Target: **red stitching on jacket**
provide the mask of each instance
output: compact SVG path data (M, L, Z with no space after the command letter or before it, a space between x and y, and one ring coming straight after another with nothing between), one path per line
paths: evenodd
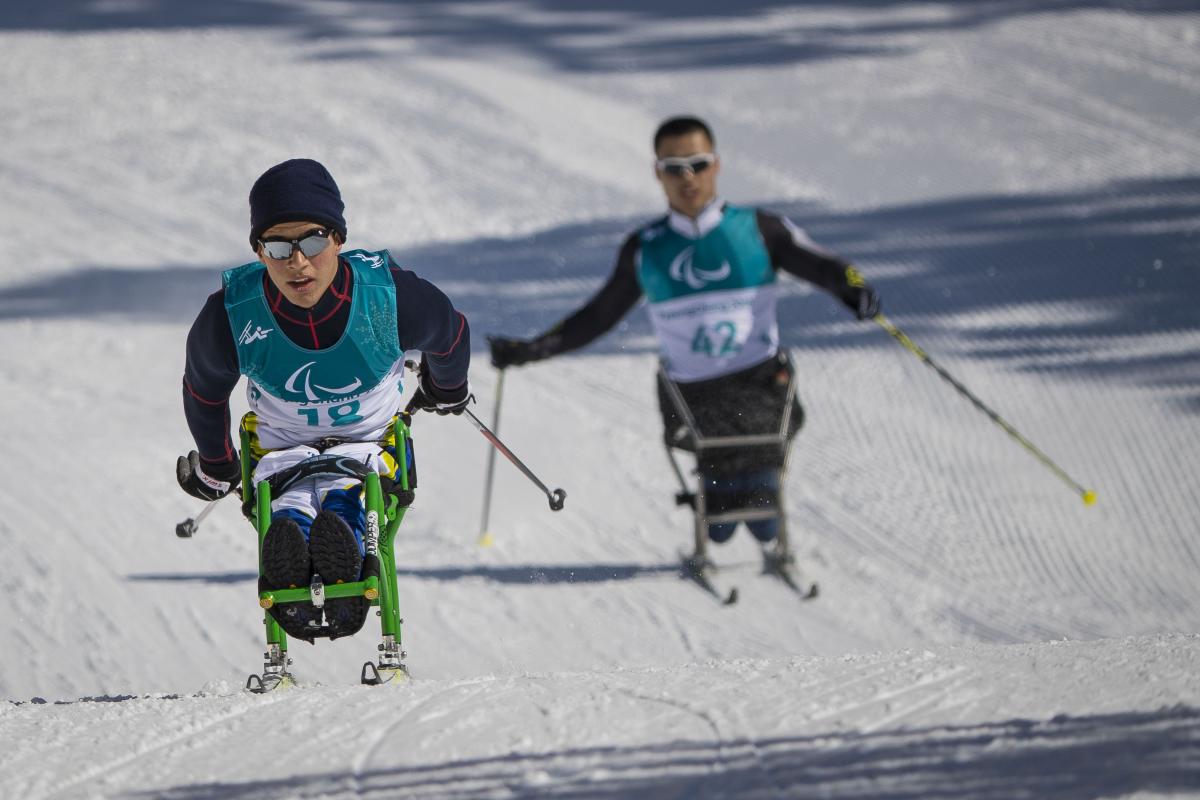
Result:
M431 355L440 357L447 355L453 352L461 340L466 323L465 318L461 312L457 312L460 319L460 326L455 339L451 347L447 351L439 353L432 353Z
M228 403L228 397L224 400L210 400L198 394L192 389L185 376L183 383L185 388L193 398L202 403L213 406L220 406Z

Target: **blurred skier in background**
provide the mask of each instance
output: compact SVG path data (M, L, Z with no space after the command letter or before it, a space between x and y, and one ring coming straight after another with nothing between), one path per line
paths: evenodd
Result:
M186 493L208 502L220 499L241 483L240 461L231 436L229 398L241 375L247 375L249 451L255 483L322 453L349 456L385 478L395 478L399 457L389 439L393 417L400 407L405 350L422 350L415 407L444 414L459 414L471 398L467 377L471 353L468 321L436 286L395 264L388 251L342 250L348 236L341 193L326 167L310 159L293 159L273 166L260 176L250 191L250 245L259 260L223 272L222 288L210 295L188 334L183 382L184 412L197 449L177 461L177 482ZM364 512L361 482L342 476L305 479L272 501L272 521L261 545L265 589L307 586L315 570L327 584L359 580L363 561ZM358 631L369 607L361 596L327 601L326 618L338 636ZM309 604L290 603L270 609L287 633L310 641L320 613Z
M861 320L871 319L881 309L878 295L849 264L823 249L788 219L760 209L730 205L718 195L716 182L722 166L710 127L697 117L683 116L665 120L654 134L655 173L669 204L668 214L636 230L624 240L608 281L579 309L535 339L489 338L492 364L501 369L541 360L583 347L611 329L644 296L657 338L666 379L678 387L703 437L779 433L793 368L787 353L780 348L776 309L776 281L779 270L807 281L834 295ZM786 455L776 446L706 448L697 465L706 508L711 515L743 508L780 508L780 473ZM666 445L686 449L687 432L660 372L658 392ZM748 522L749 531L765 546L779 537L779 517ZM731 539L738 522L708 525L708 539L719 544ZM786 436L789 442L802 425L804 412L796 398Z

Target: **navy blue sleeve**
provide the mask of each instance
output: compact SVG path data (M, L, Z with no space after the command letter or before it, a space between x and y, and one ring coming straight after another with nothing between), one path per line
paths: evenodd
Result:
M470 361L470 330L466 317L456 309L444 293L430 282L395 264L389 252L389 267L396 287L398 335L402 350L418 350L422 352L429 369L429 376L435 389L444 391L446 397L453 397L458 389L465 391Z
M193 324L187 338L185 369L183 380L183 403L186 420L202 460L209 463L228 463L238 456L231 437L229 399L240 377L237 353L224 302L224 289L211 294Z

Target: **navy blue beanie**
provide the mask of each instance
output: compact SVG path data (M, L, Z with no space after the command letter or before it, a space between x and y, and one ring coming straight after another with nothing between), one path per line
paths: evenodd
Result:
M337 232L342 241L346 241L347 229L343 215L344 205L338 188L333 178L323 165L312 159L292 159L273 166L261 175L250 190L249 199L251 221L250 246L257 252L259 240L263 232L280 222L308 221L328 227Z

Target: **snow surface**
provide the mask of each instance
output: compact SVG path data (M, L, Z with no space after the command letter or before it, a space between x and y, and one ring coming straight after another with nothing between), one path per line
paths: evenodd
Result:
M0 4L0 199L10 255L0 268L0 368L5 449L0 461L0 588L10 608L0 619L0 798L684 797L1200 797L1200 490L1200 17L1193 2L743 3L467 1L461 3L69 0ZM881 291L889 317L1100 500L1092 508L878 327L854 321L830 298L791 282L780 308L808 416L788 473L787 504L801 568L823 591L807 603L758 571L759 553L744 533L713 553L743 599L721 608L674 572L691 532L658 438L652 337L641 309L586 351L508 373L500 435L545 481L570 495L558 515L518 472L499 460L489 549L477 546L487 445L463 420L423 417L415 423L422 489L400 535L400 590L412 682L379 690L356 685L374 636L292 648L300 688L259 698L240 689L262 663L253 533L231 502L218 506L192 541L171 532L200 508L174 486L173 458L191 446L178 399L185 331L223 268L248 261L246 191L263 168L291 156L316 156L330 167L345 194L353 246L384 247L445 289L473 321L480 416L491 419L495 385L483 336L537 333L576 306L604 279L623 234L663 210L647 141L661 117L686 111L711 119L724 161L724 196L787 213L822 243L855 261Z

